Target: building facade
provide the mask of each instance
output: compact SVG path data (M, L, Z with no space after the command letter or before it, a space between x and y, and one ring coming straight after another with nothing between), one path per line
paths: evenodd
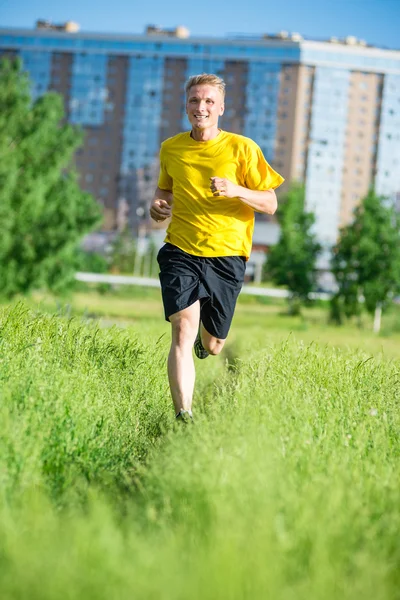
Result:
M316 214L316 233L327 252L337 238L339 228L351 220L353 209L371 186L394 202L400 202L400 51L371 47L356 39L320 41L305 40L297 34L267 35L259 39L193 39L183 27L170 32L150 26L145 34L132 36L80 33L75 23L64 28L39 21L35 30L0 29L0 53L9 56L19 55L32 80L33 98L53 89L63 95L67 120L83 127L86 132L84 146L77 152L76 163L83 188L92 193L104 206L104 230L114 230L126 217L134 231L147 224L148 206L157 182L159 145L165 139L188 128L185 112L184 83L190 75L205 72L216 73L224 78L227 89L225 113L221 119L221 128L252 137L261 147L267 159L286 179L285 186L292 180L304 181L306 191L306 207Z

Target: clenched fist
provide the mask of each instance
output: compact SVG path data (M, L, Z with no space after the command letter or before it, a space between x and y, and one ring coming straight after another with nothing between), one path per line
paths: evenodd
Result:
M171 217L172 209L170 205L166 200L160 199L155 199L152 204L150 208L150 214L151 218L157 222L161 222L165 220L170 217Z
M217 177L211 177L210 180L211 181L210 188L214 196L224 196L230 198L238 197L238 186L229 180L229 179Z

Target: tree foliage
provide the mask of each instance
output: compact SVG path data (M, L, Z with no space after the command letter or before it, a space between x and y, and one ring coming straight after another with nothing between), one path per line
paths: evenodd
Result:
M132 233L128 227L126 227L116 235L113 241L110 256L110 262L111 270L116 273L133 274L135 268L135 264L137 252L137 239L133 237Z
M368 312L373 313L379 308L385 309L395 294L400 292L400 221L399 216L383 197L378 197L372 188L355 210L353 223L341 229L338 243L334 249L332 261L332 270L338 285L338 291L332 300L332 317L341 322L343 313L347 318L361 313L362 307L360 300L364 298L364 304Z
M76 174L69 167L73 153L82 142L82 132L68 124L62 124L64 113L62 97L55 93L47 93L32 103L29 80L22 70L20 62L3 59L0 63L0 231L0 293L8 297L42 287L59 290L71 283L76 265L77 249L82 236L99 223L101 218L101 209L91 195L82 191L79 187Z
M311 230L315 221L314 214L304 211L304 187L295 182L283 198L278 211L278 216L281 230L279 242L270 249L264 268L265 276L271 278L275 284L286 286L290 292L289 303L291 312L298 312L300 308L300 303L309 300L309 295L315 288L317 284L316 261L321 248Z
M159 268L157 260L158 248L154 241L151 237L144 240L142 245L137 237L133 236L132 232L128 227L117 234L113 242L110 257L110 267L113 272L140 276L153 277L158 275Z

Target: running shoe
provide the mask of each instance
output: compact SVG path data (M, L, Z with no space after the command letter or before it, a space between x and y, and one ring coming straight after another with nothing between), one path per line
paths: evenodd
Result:
M194 350L195 354L199 359L203 359L208 358L209 354L205 349L203 346L201 339L200 332L200 328L199 330L196 339L194 343Z
M181 422L188 423L193 422L193 418L192 413L190 410L186 410L182 409L176 414L176 420Z

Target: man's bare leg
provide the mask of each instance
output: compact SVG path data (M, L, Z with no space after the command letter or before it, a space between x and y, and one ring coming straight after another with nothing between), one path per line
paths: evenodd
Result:
M178 414L180 410L191 411L195 379L195 370L192 349L198 330L200 314L200 302L198 301L189 307L170 316L169 318L172 328L172 335L171 346L168 358L168 374L171 394L175 409L175 413Z
M192 351L193 345L197 335L199 325L200 313L200 302L198 301L189 307L170 316L169 318L172 328L172 335L171 346L168 358L168 374L171 394L173 401L176 415L182 410L191 411L195 380L195 369ZM221 351L225 343L225 339L220 339L213 336L201 325L201 338L204 348L212 355L218 355Z
M204 327L202 323L201 325L200 332L202 345L209 354L214 355L218 355L221 351L225 343L226 339L221 339L211 335Z

